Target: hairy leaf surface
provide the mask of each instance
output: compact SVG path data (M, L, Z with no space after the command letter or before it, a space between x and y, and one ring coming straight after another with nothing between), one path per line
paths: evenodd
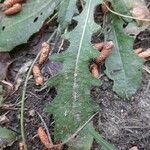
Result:
M21 12L15 15L14 15L7 17L8 16L3 16L3 19L1 20L0 27L0 52L10 51L11 50L16 46L23 43L26 43L29 38L33 33L38 32L41 27L48 16L50 16L53 12L56 7L60 2L62 0L28 0L24 5L23 3L23 8Z
M113 47L113 52L111 56L107 59L105 64L106 66L106 73L108 77L114 81L113 90L120 96L124 98L128 98L134 94L140 88L141 84L141 77L142 73L141 73L143 61L137 56L134 54L133 49L133 45L134 39L130 37L123 32L123 21L117 17L113 15L112 18L113 18L112 22L112 26L111 31L109 35L109 38L112 39L115 45L114 49Z
M59 61L63 63L63 70L58 74L54 76L49 80L48 84L51 86L55 86L57 90L57 95L53 101L45 110L45 111L50 113L54 115L55 125L55 135L56 139L63 141L68 138L82 125L88 120L93 113L99 110L97 106L94 101L92 101L90 94L90 90L93 85L100 85L100 82L92 76L89 70L89 63L90 59L95 58L99 53L92 47L91 43L91 39L92 33L96 32L99 27L95 24L94 19L94 13L95 7L101 2L98 0L86 0L86 4L84 9L80 15L74 18L78 23L74 30L73 30L66 35L66 37L70 42L70 46L67 51L66 51L61 54L53 56L53 60Z

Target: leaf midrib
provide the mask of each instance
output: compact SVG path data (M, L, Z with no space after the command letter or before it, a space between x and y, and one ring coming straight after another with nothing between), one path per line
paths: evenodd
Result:
M125 68L124 65L121 55L119 51L120 48L117 41L118 41L117 38L115 28L114 29L114 33L115 37L114 35L115 39L115 43L118 45L116 45L117 47L117 52L119 56L122 66L123 69L122 70L124 77L124 78L126 82L124 83L128 83L126 77L126 73L124 69ZM128 99L128 95L125 88L125 94Z
M82 45L85 33L88 20L90 12L91 1L93 0L90 0L89 3L87 15L85 20L85 24L84 25L83 30L80 41L79 46L78 53L77 54L75 66L74 73L73 89L73 98L75 102L77 99L77 91L76 93L77 81L78 72L77 69L78 71L78 66L80 54L82 47ZM73 103L73 109L75 107Z

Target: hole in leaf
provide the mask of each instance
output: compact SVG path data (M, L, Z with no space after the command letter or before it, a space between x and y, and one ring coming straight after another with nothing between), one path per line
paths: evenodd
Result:
M99 43L104 41L104 34L100 32L97 32L93 34L91 38L91 42L92 44L95 43Z
M76 6L77 4L77 8L79 12L80 14L84 8L86 4L86 2L84 0L80 1L82 0L78 0Z
M39 17L36 17L33 22L35 22L33 23L37 22L38 18Z
M68 28L68 31L71 31L77 26L78 22L74 20L72 20L72 21Z
M43 15L42 11L40 14L41 15Z
M65 39L61 49L61 53L62 52L68 49L70 45L70 41Z
M102 26L103 18L103 14L101 8L101 6L99 5L97 6L96 7L94 13L94 20L97 24L101 24Z
M2 29L3 32L5 30L5 26L3 26Z
M124 23L123 26L123 28L126 28L128 24L129 23Z

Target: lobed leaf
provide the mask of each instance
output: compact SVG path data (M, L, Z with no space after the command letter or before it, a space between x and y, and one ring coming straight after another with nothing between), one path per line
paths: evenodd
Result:
M101 2L98 0L86 0L86 4L84 9L80 15L74 18L78 23L74 30L73 30L67 34L67 37L70 42L70 46L68 50L58 55L54 55L54 59L63 63L63 68L61 73L49 79L48 84L50 86L55 86L57 90L57 95L53 101L45 109L46 112L53 114L55 122L55 130L54 135L57 140L63 141L68 138L81 126L88 120L93 113L99 111L99 108L91 98L90 94L90 90L93 85L100 85L100 81L94 78L91 74L88 67L90 59L94 58L98 55L98 51L93 48L91 44L91 38L92 34L98 30L99 26L95 24L94 19L94 13L95 7ZM50 59L52 59L53 55Z

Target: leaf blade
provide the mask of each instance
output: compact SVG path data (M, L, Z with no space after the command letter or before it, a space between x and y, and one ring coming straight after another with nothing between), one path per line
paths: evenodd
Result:
M58 14L58 19L61 29L64 30L68 25L69 23L70 25L73 16L76 11L77 11L76 4L77 1L75 0L74 1L70 0L66 0L62 2L59 7Z
M42 0L44 1L35 0L33 1L29 0L23 5L23 9L19 14L8 17L4 15L0 25L0 40L1 38L0 45L0 52L2 52L11 51L14 47L23 43L26 43L29 38L33 33L38 32L41 27L46 19L46 18L52 14L54 10L60 2L60 0L52 1L54 0Z
M106 73L109 78L114 81L113 90L120 96L127 99L133 95L139 89L141 85L141 77L142 73L141 73L143 61L137 56L134 54L133 49L133 45L134 39L130 37L123 32L123 21L117 17L113 15L114 20L113 21L112 25L112 29L109 35L109 37L111 40L112 38L115 45L115 46L113 49L112 55L107 59L105 63L106 69Z
M50 79L49 84L56 86L58 95L56 96L54 100L50 105L46 107L45 111L53 114L55 121L55 135L56 139L63 141L67 139L81 126L90 118L94 112L99 110L98 106L92 101L90 94L90 88L94 85L100 85L99 80L95 79L91 74L88 66L90 59L94 58L98 53L92 46L90 41L92 35L99 27L95 24L94 19L94 13L95 7L99 4L99 0L91 1L93 0L86 0L86 4L84 9L80 15L74 18L74 19L78 21L78 24L73 31L69 32L68 37L69 42L70 40L70 46L68 50L64 54L62 59L61 55L57 55L59 61L61 58L61 62L63 62L63 68L61 72L56 78ZM57 78L57 85L55 83Z

